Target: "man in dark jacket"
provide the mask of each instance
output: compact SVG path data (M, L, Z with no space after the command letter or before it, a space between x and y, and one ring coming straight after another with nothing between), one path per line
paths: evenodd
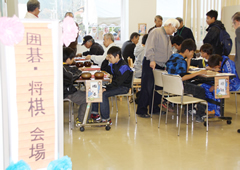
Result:
M204 44L207 43L211 44L213 47L213 54L218 54L222 56L223 52L223 48L220 41L220 29L226 30L222 22L217 20L218 12L214 10L210 10L206 15L207 17L206 21L209 26L206 30L208 32L203 41Z
M104 60L100 69L107 72L113 76L111 84L106 85L106 88L103 89L102 99L102 103L100 103L100 110L102 121L103 122L107 122L107 121L111 124L110 114L109 109L109 103L108 98L119 94L125 94L129 92L129 88L131 87L131 84L133 73L131 69L123 59L122 60L121 54L121 50L119 47L113 46L108 50L106 59ZM98 103L93 103L92 106L92 114L97 114L98 112Z
M65 48L63 48L63 88L64 98L68 98L69 99L73 102L79 105L78 116L76 119L76 124L80 124L83 120L87 104L86 101L86 92L80 91L76 89L73 85L73 82L78 79L81 75L82 71L80 70L76 67L72 67L68 66L71 65L75 56L75 54L74 50L69 47Z
M160 27L162 26L162 22L163 20L162 16L158 15L156 15L154 19L155 25L155 26L149 29L148 34L155 28Z
M122 46L122 53L123 57L127 64L128 62L128 57L132 58L134 64L135 59L134 52L134 47L135 49L137 42L138 44L140 34L139 34L136 32L135 32L131 34L130 39L131 40L126 41Z
M92 37L93 36L88 35L83 38L83 41L82 45L83 45L87 48L91 50L82 53L83 56L92 55L103 55L104 51L103 47L100 44L96 43Z
M179 21L180 25L177 31L174 35L174 36L178 35L182 37L183 39L184 40L190 38L195 42L195 40L192 32L190 28L189 28L184 25L183 24L183 19L179 17L175 18Z

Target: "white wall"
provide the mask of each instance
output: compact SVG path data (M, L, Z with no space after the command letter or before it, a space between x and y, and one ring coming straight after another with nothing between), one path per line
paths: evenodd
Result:
M18 16L18 0L7 0L7 15L8 17L12 17L14 15Z
M138 23L147 23L147 31L156 24L154 22L154 18L156 15L156 0L129 0L129 34L128 38L130 36L132 32L138 32Z

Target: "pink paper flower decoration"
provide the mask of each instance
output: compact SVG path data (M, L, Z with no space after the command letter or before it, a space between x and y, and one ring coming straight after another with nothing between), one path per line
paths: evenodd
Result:
M62 23L63 31L62 35L62 39L63 45L64 43L67 48L69 46L71 42L75 41L78 34L78 27L77 27L75 22L72 17L67 16L66 19L65 17Z
M6 17L1 17L0 20L0 39L3 44L9 46L13 46L15 42L15 44L17 44L23 40L24 34L24 26L20 20L19 18L14 15L12 18Z

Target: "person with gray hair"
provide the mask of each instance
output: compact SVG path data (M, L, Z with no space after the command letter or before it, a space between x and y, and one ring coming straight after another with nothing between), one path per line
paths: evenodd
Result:
M190 38L195 42L195 40L192 32L190 28L189 28L184 25L183 24L183 19L179 17L175 18L179 21L180 25L177 31L174 35L174 36L178 35L182 37L183 37L184 40Z
M156 15L154 20L155 24L155 26L149 29L148 34L150 33L150 30L151 32L154 28L161 27L162 26L162 22L163 20L162 16L158 15Z
M29 0L27 3L27 10L28 12L26 14L24 18L35 19L33 18L38 18L38 16L40 12L40 2L37 0Z
M235 30L236 37L235 40L235 61L234 59L236 68L236 70L239 78L240 76L240 12L236 12L232 17L232 24Z
M172 53L172 47L171 43L170 38L169 36L176 32L178 28L180 25L179 21L175 19L169 19L165 22L163 27L157 29L153 29L150 33L146 42L145 51L145 56L143 60L142 69L141 94L140 92L140 94L138 103L137 112L138 116L145 118L149 118L150 117L148 113L148 112L151 113L152 104L152 100L154 84L153 70L156 68L157 69L165 70L165 64L169 59ZM160 110L161 109L157 106L161 100L161 96L157 93L155 93L155 97L153 107L153 113L155 113L159 114ZM149 106L149 110L148 110L148 106Z
M103 54L104 55L87 55L86 58L87 60L91 60L90 59L96 64L99 66L101 66L103 61L104 61L107 56L107 52L112 46L116 46L116 44L114 42L114 38L112 34L110 33L106 33L108 34L104 34L103 40L103 44L106 48Z

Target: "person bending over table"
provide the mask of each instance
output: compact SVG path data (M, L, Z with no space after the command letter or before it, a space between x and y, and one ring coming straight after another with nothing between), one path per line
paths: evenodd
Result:
M232 79L229 80L229 90L232 91L236 91L240 90L240 80L237 74L235 65L234 61L230 60L227 56L221 56L217 54L212 54L214 55L211 55L208 61L208 65L207 69L210 70L222 73L231 73L236 75L236 77ZM205 83L201 85L205 90L206 99L207 98L211 99L217 102L220 102L220 99L216 99L215 96L214 86L207 84L206 85ZM208 108L209 114L215 114L215 116L221 116L220 113L220 106L216 106L218 105L212 103L208 103Z
M149 118L150 116L147 112L151 113L152 100L154 85L154 80L153 71L155 68L158 69L165 70L165 64L173 52L171 51L172 47L171 42L169 36L176 32L176 31L180 24L176 19L168 19L164 24L164 26L160 28L153 29L148 36L148 38L146 42L145 51L145 56L143 60L142 69L141 94L140 92L137 110L136 114L141 117L145 118ZM156 92L154 96L153 113L159 114L160 109L158 106L161 100L161 95L157 94Z
M76 124L81 124L83 121L87 104L86 101L86 95L85 91L81 91L76 89L73 85L74 81L78 79L81 75L82 71L81 70L82 68L73 67L69 67L73 62L74 58L76 53L75 52L72 48L68 47L64 48L63 49L63 80L64 98L68 98L69 99L74 103L78 104L80 106L78 111L78 115L76 119Z
M184 40L183 37L182 37L178 35L174 36L171 40L171 41L173 49L173 53L179 53L181 48L181 45Z
M205 43L207 44L205 44L200 47L200 51L201 57L199 57L195 59L193 58L191 61L190 65L193 66L201 68L205 68L207 64L209 58L213 51L213 48L211 44Z
M188 74L190 63L196 49L196 47L195 42L191 39L187 39L183 41L181 46L180 53L173 54L170 58L166 63L167 71L169 74L180 75L182 78L184 85L184 93L192 94L193 96L201 99L205 99L205 93L204 88L201 87L197 85L187 81L201 74L206 74L207 70L202 70L198 72L190 74ZM206 115L205 114L205 105L199 104L197 104L196 116L196 120L197 122L201 122L203 121L202 116ZM185 59L183 58L187 58L187 62Z
M113 46L107 52L107 56L105 60L104 60L100 69L107 72L113 76L112 81L111 83L106 85L106 88L103 88L102 101L100 104L100 112L102 120L102 122L106 122L108 121L111 125L112 123L110 117L109 105L109 101L108 98L115 95L124 94L128 93L130 88L131 88L131 84L132 80L133 72L126 62L122 59L121 50L119 47ZM98 103L93 103L92 106L92 110L91 114L94 115L98 115ZM94 117L98 117L100 116L96 116Z

